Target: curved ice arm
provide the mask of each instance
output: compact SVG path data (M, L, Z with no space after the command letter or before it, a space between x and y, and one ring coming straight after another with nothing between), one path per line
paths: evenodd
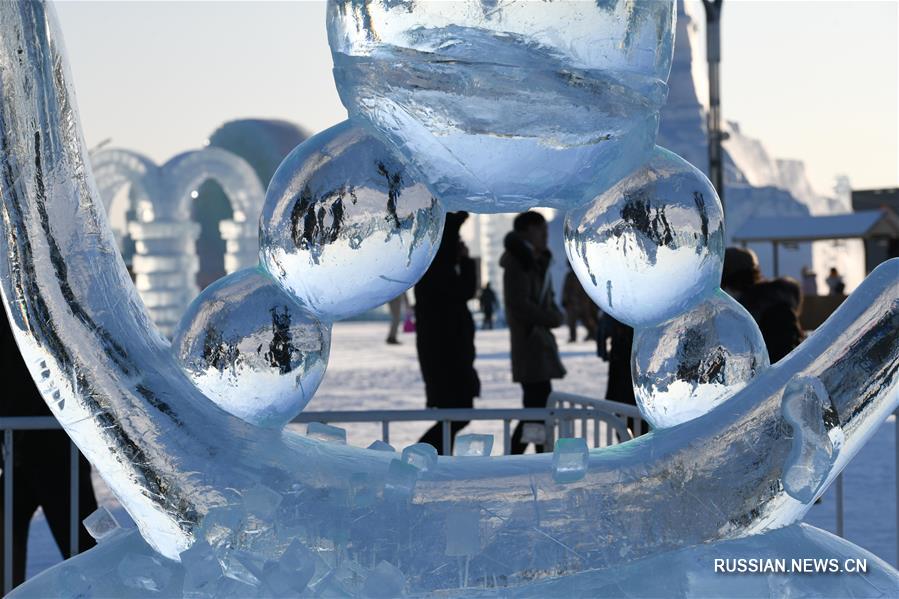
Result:
M808 381L824 424L810 423L807 435L823 430L841 443L838 453L813 479L819 494L897 404L897 368L899 364L899 260L882 264L825 324L798 349L727 402L702 417L619 446L591 452L586 477L566 485L554 482L551 455L480 458L441 458L434 467L413 477L394 461L395 454L323 443L253 427L220 411L186 380L150 323L118 255L90 175L56 25L41 2L0 3L0 187L3 230L0 240L0 276L5 306L22 353L54 414L114 491L152 545L170 558L192 544L212 506L241 511L234 525L253 534L235 534L231 546L270 559L294 537L320 552L337 547L341 555L367 563L383 558L402 570L412 591L458 587L463 566L471 581L500 575L511 581L600 567L671 549L780 527L801 518L809 506L784 490L783 474L813 452L793 451L801 410L784 419L784 391L791 381ZM273 492L281 507L262 519L240 515L257 513ZM461 549L477 555L471 562L447 557Z

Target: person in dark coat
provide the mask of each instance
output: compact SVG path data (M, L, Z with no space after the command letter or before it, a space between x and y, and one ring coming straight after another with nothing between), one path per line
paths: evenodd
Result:
M503 295L511 342L512 379L522 386L524 408L544 408L552 389L551 380L564 377L566 372L561 362L555 337L551 329L564 323L564 316L556 304L549 269L552 256L548 249L548 228L545 218L537 212L526 212L517 216L513 224L513 229L504 240L505 251L500 260L500 264L504 270L503 279L504 284ZM529 443L522 438L526 425L538 423L519 422L511 439L511 452L516 455L524 452ZM543 444L535 443L536 452L542 452Z
M634 334L633 328L615 319L608 314L603 314L598 330L597 341L597 355L609 364L608 371L607 387L605 399L636 406L631 367L631 358ZM649 432L649 424L643 420L641 426L637 428L635 419L627 417L626 424L635 437Z
M480 305L483 316L483 323L482 328L486 330L488 329L493 330L493 317L497 300L496 294L493 290L489 281L488 281L480 293L479 297Z
M726 249L721 287L746 308L758 325L765 342L771 364L775 363L787 355L803 341L804 335L799 320L802 301L801 287L795 280L788 278L780 278L766 281L762 279L757 258L750 249L731 247Z
M53 537L64 558L70 558L70 458L71 442L63 430L14 431L13 438L13 504L12 508L13 584L18 585L25 581L28 532L32 517L38 508L42 508ZM0 413L4 416L51 416L49 409L38 391L19 351L5 314L0 314L0 349L2 353L4 391L0 395ZM78 472L79 492L79 523L98 508L92 486L90 464L80 455ZM93 547L95 542L83 526L79 525L78 547L81 552ZM0 509L6 513L5 495L0 492ZM0 564L4 563L3 544L0 542ZM4 533L4 519L0 519L0 540ZM0 474L0 489L2 489L7 473ZM9 448L3 445L4 457Z
M474 339L476 327L466 302L475 297L478 288L474 260L469 257L467 248L460 238L459 230L469 214L464 212L448 213L441 244L429 268L414 288L415 299L416 343L420 366L425 385L426 400L428 408L472 408L474 398L480 395L480 381L474 367L475 353ZM421 438L421 442L431 444L443 455L442 425L438 422ZM450 427L453 441L457 432L466 426L469 422L453 422Z

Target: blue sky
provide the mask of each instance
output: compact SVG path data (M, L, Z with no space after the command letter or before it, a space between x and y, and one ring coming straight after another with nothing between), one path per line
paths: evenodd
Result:
M334 88L324 23L324 2L95 2L67 1L56 4L70 58L86 139L90 146L110 138L114 145L142 151L160 162L181 151L199 146L222 121L243 117L270 117L295 121L314 133L346 117ZM773 157L804 159L816 190L828 194L836 174L848 174L855 188L899 186L899 121L897 2L727 0L724 5L722 95L725 118L739 121L745 134L762 139Z

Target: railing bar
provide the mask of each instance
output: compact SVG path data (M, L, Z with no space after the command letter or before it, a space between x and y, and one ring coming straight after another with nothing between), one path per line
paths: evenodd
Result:
M12 429L4 429L4 443L5 451L3 464L4 492L4 532L3 545L4 549L3 572L3 586L4 596L12 590L13 564L13 508L14 504L13 495L14 450Z
M451 438L450 420L442 420L442 437L443 455L447 456L452 455Z
M71 557L79 554L79 533L80 529L79 514L79 486L80 482L79 478L79 451L76 445L70 441L70 524L69 528L70 540L69 548Z
M581 434L580 436L584 438L586 440L588 436L587 431L587 417L585 416L581 418Z
M508 419L503 419L503 455L511 455L511 421Z
M382 424L382 442L389 444L389 428L390 420L383 420L381 424Z
M594 448L600 448L600 420L595 418L594 418L593 423L594 427L593 428L593 444Z
M844 497L843 490L844 492L843 483L843 475L842 473L837 477L836 484L836 535L843 538L844 532L844 508L843 503Z

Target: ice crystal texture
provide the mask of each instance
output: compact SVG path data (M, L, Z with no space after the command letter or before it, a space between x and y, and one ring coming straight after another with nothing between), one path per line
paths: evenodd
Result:
M651 152L658 125L658 112L665 99L673 45L674 6L668 2L503 2L472 0L453 2L414 2L410 0L338 0L328 3L328 30L338 91L350 115L366 120L414 165L448 207L483 212L512 212L539 205L566 208L576 205L641 165Z

